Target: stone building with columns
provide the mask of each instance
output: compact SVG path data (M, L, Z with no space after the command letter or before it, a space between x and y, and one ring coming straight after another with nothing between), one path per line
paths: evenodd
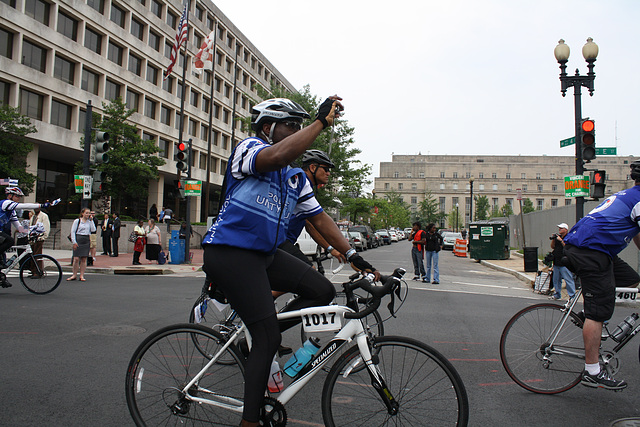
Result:
M565 197L564 177L575 175L575 160L573 156L471 155L421 155L392 154L392 162L380 162L380 176L374 178L374 190L377 198L383 197L390 192L398 193L409 206L412 212L416 212L419 204L429 194L437 201L442 212L449 213L458 206L460 218L464 218L465 227L469 222L471 205L471 182L473 182L473 197L487 196L491 209L499 209L506 204L511 205L514 213L519 213L517 194L520 188L523 199L530 198L536 211L574 204L573 198ZM586 168L606 170L607 175L605 195L610 195L634 184L629 179L629 164L640 158L631 156L598 156ZM439 227L450 226L444 219Z
M91 101L94 113L102 114L102 105L120 96L129 108L136 111L130 118L144 140L154 140L167 164L159 168L160 178L150 182L147 199L126 199L121 213L133 215L147 214L151 205L174 207L179 204L179 217L185 217L185 202L176 203L175 181L177 177L174 156L179 135L183 67L186 66L185 106L183 140L193 139L192 179L209 182L209 212L214 212L228 157L237 142L248 136L237 119L249 116L252 105L260 101L255 87L270 88L272 83L294 92L294 87L212 2L190 2L187 62L181 52L171 75L164 81L162 74L167 67L184 3L174 0L0 0L0 102L16 107L30 118L38 133L29 135L35 147L28 157L28 171L38 177L36 190L27 197L26 201L60 198L67 201L73 193L74 164L82 159L80 140L83 136L87 102ZM217 27L215 60L212 68L198 75L193 72L193 59L203 40ZM204 220L204 194L192 200L191 218ZM79 212L79 202L73 202L50 213L54 216Z

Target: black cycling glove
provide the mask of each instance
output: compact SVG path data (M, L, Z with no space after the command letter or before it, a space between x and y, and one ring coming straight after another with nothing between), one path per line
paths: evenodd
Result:
M348 260L352 265L352 266L358 270L360 270L366 272L375 272L376 270L370 263L363 259L360 255L356 253L351 256Z
M315 120L320 120L323 125L323 129L333 124L335 117L336 113L340 110L336 100L329 98L327 98L320 106L318 109L318 113ZM334 103L336 104L334 109Z

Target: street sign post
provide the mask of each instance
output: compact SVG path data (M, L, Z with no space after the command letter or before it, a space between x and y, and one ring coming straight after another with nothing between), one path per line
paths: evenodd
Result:
M568 176L564 177L565 187L565 197L589 197L589 175L576 175L574 176Z
M83 180L83 200L90 200L92 196L92 185L93 177L90 175L85 175Z
M203 181L195 180L187 180L185 181L184 192L185 196L201 196L202 182Z
M82 175L74 175L74 179L75 191L76 194L80 194L83 193L84 183L84 176Z
M575 144L575 136L574 136L560 141L560 146L561 148Z

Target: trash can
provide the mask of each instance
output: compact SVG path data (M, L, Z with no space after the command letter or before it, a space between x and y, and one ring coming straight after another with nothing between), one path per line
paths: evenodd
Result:
M469 226L468 238L469 240L469 257L478 260L496 260L509 259L510 255L510 251L509 222L507 218L496 218L489 220L483 220L472 222Z
M184 263L185 259L185 240L178 238L178 231L176 230L172 232L172 238L169 240L170 264L180 264Z
M537 272L538 268L538 247L524 247L524 272Z

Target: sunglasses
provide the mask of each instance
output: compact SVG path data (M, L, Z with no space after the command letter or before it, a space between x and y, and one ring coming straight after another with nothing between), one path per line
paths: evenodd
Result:
M331 168L329 166L319 165L317 167L322 169L326 172L330 172L331 170Z
M285 126L295 130L301 130L302 126L303 125L299 122L295 121L285 121L283 122L282 122Z

